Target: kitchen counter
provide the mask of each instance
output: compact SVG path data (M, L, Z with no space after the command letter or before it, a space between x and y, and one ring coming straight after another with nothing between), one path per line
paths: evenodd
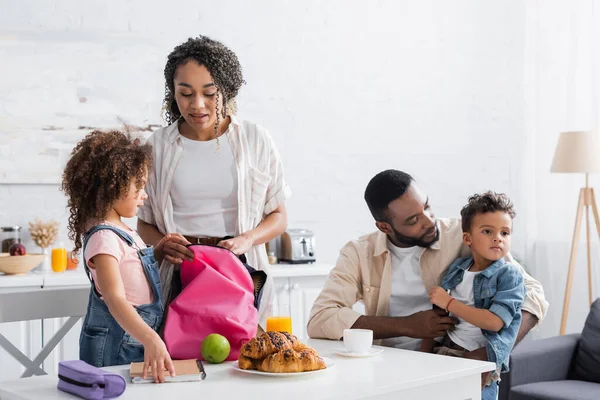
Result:
M63 272L46 271L48 272L31 271L24 275L0 275L0 289L34 287L53 287L76 286L89 286L89 281L83 269L79 268L76 270L70 270Z
M58 273L50 271L44 272L32 271L24 275L0 275L0 290L5 288L28 287L51 287L74 286L89 286L89 281L83 269L81 267L75 270L70 270ZM306 264L282 264L270 264L269 271L273 278L288 277L319 276L327 276L334 266L333 264L320 263Z
M270 266L269 270L273 278L282 277L291 277L314 276L327 276L334 266L333 264L320 263L304 264L290 264L281 263L277 264L274 264Z

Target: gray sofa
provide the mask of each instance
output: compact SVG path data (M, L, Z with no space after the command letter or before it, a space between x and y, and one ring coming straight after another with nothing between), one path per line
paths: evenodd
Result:
M592 306L581 334L574 334L523 342L514 348L510 360L510 371L502 375L498 400L600 400L600 299L596 299Z

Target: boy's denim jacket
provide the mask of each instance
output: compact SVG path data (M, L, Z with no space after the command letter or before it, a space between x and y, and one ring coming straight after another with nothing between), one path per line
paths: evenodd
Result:
M521 307L525 294L525 288L522 275L515 265L507 263L504 259L500 259L476 275L473 282L474 304L476 308L487 309L499 317L505 325L497 332L482 330L483 335L487 338L488 342L486 348L489 361L496 363L497 367L501 367L501 372L508 371L508 364L509 356L515 342L521 322ZM441 285L444 290L453 289L462 281L464 273L473 262L473 257L464 257L454 261L445 274Z

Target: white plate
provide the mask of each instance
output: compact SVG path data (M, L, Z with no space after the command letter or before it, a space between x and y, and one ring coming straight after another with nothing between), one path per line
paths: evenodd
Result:
M335 354L336 354L347 357L352 357L361 358L370 357L374 356L383 352L383 349L379 348L373 348L369 349L369 351L365 353L357 353L349 352L347 349L343 348L339 348L335 349Z
M262 375L266 376L282 378L297 377L310 375L315 374L323 373L335 366L335 362L331 359L326 357L322 357L326 364L326 368L324 369L312 371L292 373L275 373L265 372L254 370L245 370L240 368L237 361L233 363L233 369L242 372L250 374Z

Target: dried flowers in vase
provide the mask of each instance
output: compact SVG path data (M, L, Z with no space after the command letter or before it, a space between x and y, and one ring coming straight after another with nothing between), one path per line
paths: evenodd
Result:
M37 216L33 222L29 222L29 229L31 237L35 244L41 248L46 249L52 245L55 241L57 237L59 228L59 224L57 221L53 220L46 222L41 221Z

